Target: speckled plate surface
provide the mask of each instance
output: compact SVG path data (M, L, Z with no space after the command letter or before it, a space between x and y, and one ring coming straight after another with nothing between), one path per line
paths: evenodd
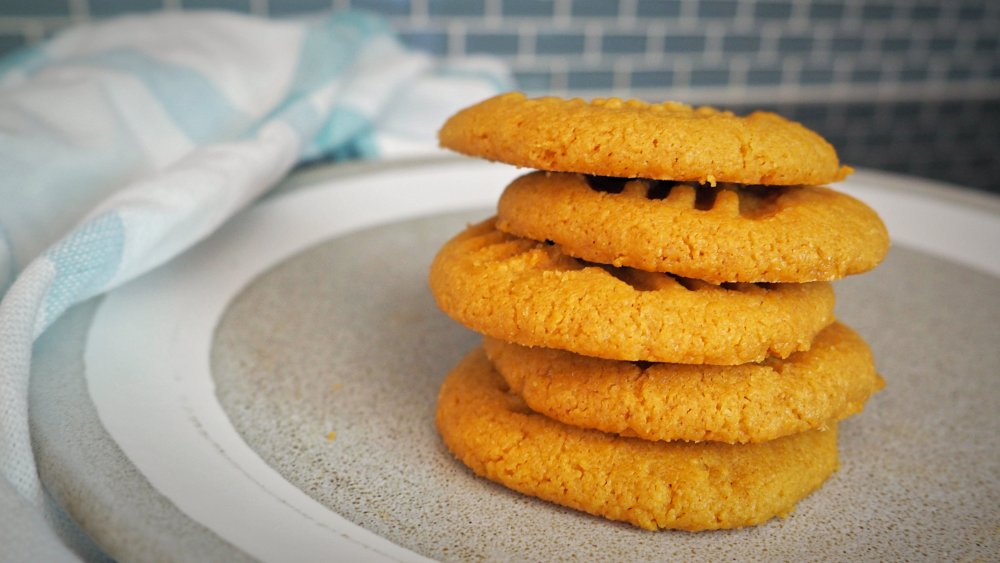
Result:
M433 428L434 401L441 378L479 339L437 311L425 285L427 267L438 246L469 222L486 216L505 180L518 172L465 160L387 168L359 167L307 173L182 259L100 300L75 308L42 338L32 379L32 425L43 479L54 496L95 540L116 559L308 560L312 559L423 560L880 559L992 559L1000 550L1000 345L1000 261L991 247L1000 241L1000 206L995 199L958 194L896 177L861 173L843 186L881 211L897 243L878 270L837 283L838 316L869 339L888 387L841 427L841 468L823 488L803 501L789 518L751 529L707 533L645 532L530 499L474 477L445 451Z

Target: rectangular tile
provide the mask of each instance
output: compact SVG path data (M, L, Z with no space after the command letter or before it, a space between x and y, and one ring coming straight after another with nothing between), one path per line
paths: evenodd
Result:
M863 51L864 47L864 40L862 37L854 36L840 36L832 38L830 45L831 50L835 53L859 53Z
M878 111L875 105L871 104L865 104L853 103L846 106L844 113L845 118L850 120L870 122L876 115Z
M554 14L554 0L502 0L500 7L502 16L527 17L552 17Z
M862 9L861 16L864 20L869 21L875 20L882 21L887 21L893 19L895 15L895 6L891 4L862 3Z
M850 147L855 146L851 141L850 137L845 131L830 128L817 131L825 137L828 142L833 145L841 156L842 162L857 162L857 159L848 157L844 149Z
M664 47L663 49L665 53L679 54L702 53L705 49L706 43L706 39L704 35L677 34L672 35L668 34L664 39Z
M768 1L758 2L754 7L754 14L755 18L763 20L786 20L790 18L792 11L792 3L787 0L783 1Z
M850 79L852 83L869 84L878 83L882 77L882 71L878 68L854 68L850 74Z
M313 13L331 9L331 0L270 0L267 5L270 15L277 16L288 16L292 15ZM97 0L90 0L91 10ZM157 2L162 4L162 1L156 0Z
M728 34L723 37L722 44L722 51L727 54L746 53L753 53L759 51L761 44L761 39L759 35L748 35Z
M516 71L513 73L516 82L519 88L525 90L535 92L548 92L551 88L551 84L552 76L550 72L536 71Z
M843 18L845 10L845 5L841 2L809 2L809 16L811 19L824 20L838 20Z
M0 9L0 13L6 16L70 16L69 0L3 0L3 5Z
M675 18L679 16L681 11L681 0L638 0L636 7L636 15L641 18Z
M901 101L892 104L891 112L894 118L895 119L901 121L911 121L917 119L921 112L921 105L919 102L907 101Z
M736 0L702 0L697 3L697 17L705 19L726 19L735 17L738 10L738 6Z
M250 13L250 4L249 0L181 0L181 7L185 9L216 9Z
M374 12L380 14L390 16L404 16L410 14L411 7L409 0L348 0L351 8L356 9Z
M909 50L913 44L912 38L909 36L898 36L894 37L887 37L883 38L880 44L880 47L883 52L890 53L903 53Z
M647 46L647 36L639 34L613 33L607 33L602 36L601 48L602 52L609 54L632 54L645 53Z
M469 17L482 16L485 14L485 0L427 0L428 4L428 13L432 16L465 16ZM410 2L399 2L408 6Z
M753 86L772 86L781 84L782 80L782 70L779 68L771 69L748 69L746 76L746 84Z
M630 82L632 88L654 88L669 87L674 85L674 74L671 70L665 69L663 70L639 70L631 72L631 78Z
M508 33L478 32L469 32L465 38L466 53L484 53L500 55L512 55L518 52L519 35Z
M90 15L96 17L108 17L128 13L159 10L163 9L164 5L163 0L89 0L88 4Z
M789 118L803 123L808 126L817 123L823 124L828 118L830 110L828 104L802 104L794 108L788 115Z
M986 17L986 2L965 2L960 5L958 13L959 20L964 21L971 21L976 22L981 20ZM994 29L995 33L998 30Z
M567 84L569 89L574 90L587 90L610 89L614 87L614 73L611 71L595 70L571 70L568 74Z
M914 20L921 21L930 21L937 20L941 15L941 3L937 1L931 2L924 2L913 5L910 10L909 17Z
M866 143L870 143L873 147L885 147L892 146L893 140L894 140L890 132L882 131L876 131L869 134L866 139Z
M696 68L691 71L690 80L690 84L695 87L714 86L722 86L727 85L730 81L729 69Z
M922 82L929 79L929 70L927 64L907 64L900 68L898 76L900 81L908 83L918 82Z
M981 53L991 53L995 54L1000 46L1000 39L995 35L991 36L984 36L978 37L973 41L974 51Z
M618 16L619 10L619 0L572 0L570 8L570 15L573 17L601 17L605 18Z
M536 38L535 45L535 52L541 55L556 54L582 54L586 37L581 33L539 33Z
M814 44L814 37L810 35L803 35L799 36L791 35L778 38L777 48L779 53L784 54L801 54L810 52L813 48Z
M947 79L951 81L963 81L971 79L974 75L973 69L967 65L963 64L953 64L948 69L946 75Z
M799 77L799 82L804 85L813 85L830 84L834 83L835 74L833 69L829 67L815 67L811 68L804 68L800 70Z
M948 35L950 36L938 36L931 38L927 45L932 52L941 53L949 53L955 50L957 43L957 38L954 36Z

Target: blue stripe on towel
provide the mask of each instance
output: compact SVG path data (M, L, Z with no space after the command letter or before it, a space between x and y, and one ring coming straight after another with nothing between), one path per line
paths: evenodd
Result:
M118 212L106 212L91 219L45 253L45 257L55 266L56 273L42 307L40 323L36 326L47 327L71 305L101 292L118 271L121 264L125 242L125 227Z
M373 136L374 124L371 117L347 107L335 107L324 121L306 97L343 76L347 81L350 65L357 63L357 54L375 37L395 38L391 29L385 21L365 13L348 11L337 13L307 29L287 101L273 114L293 127L305 144L301 160L309 161L328 156L337 160L349 158L369 158L377 155Z
M338 107L333 109L324 126L316 136L313 142L307 149L306 154L310 156L327 156L337 160L346 160L360 158L373 158L377 155L377 151L374 140L374 124L369 117L348 107ZM336 148L331 152L330 147Z
M328 158L339 161L355 158L374 158L377 154L377 148L374 141L374 123L369 117L358 111L343 106L333 108L324 122L317 110L304 98L282 108L275 117L282 120L295 131L304 144L301 160L306 161Z
M385 22L367 14L356 12L341 12L307 28L298 63L288 97L293 99L315 91L332 80L343 74L349 65L357 61L357 54L363 51L363 45L377 35L391 36L392 32Z

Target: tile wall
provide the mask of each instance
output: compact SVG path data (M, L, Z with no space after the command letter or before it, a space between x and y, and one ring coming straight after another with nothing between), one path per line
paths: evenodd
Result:
M985 0L411 0L1 0L0 5L0 53L43 39L73 22L144 10L220 8L276 17L298 16L329 9L354 8L386 15L408 45L445 57L483 52L508 60L521 87L530 92L588 97L613 95L654 100L667 98L746 110L759 107L775 110L799 120L829 137L848 163L933 178L1000 193L1000 1Z

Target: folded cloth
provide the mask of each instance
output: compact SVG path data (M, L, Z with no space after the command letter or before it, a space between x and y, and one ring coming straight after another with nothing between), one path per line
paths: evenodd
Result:
M275 184L297 164L315 159L377 157L402 147L432 147L436 127L454 110L509 87L509 74L493 60L438 61L429 56L404 49L381 19L347 11L304 20L272 21L229 13L168 12L117 19L73 28L47 42L0 61L0 292L9 286L0 308L0 474L31 505L44 505L28 434L27 395L32 343L68 307L123 283L182 252Z

